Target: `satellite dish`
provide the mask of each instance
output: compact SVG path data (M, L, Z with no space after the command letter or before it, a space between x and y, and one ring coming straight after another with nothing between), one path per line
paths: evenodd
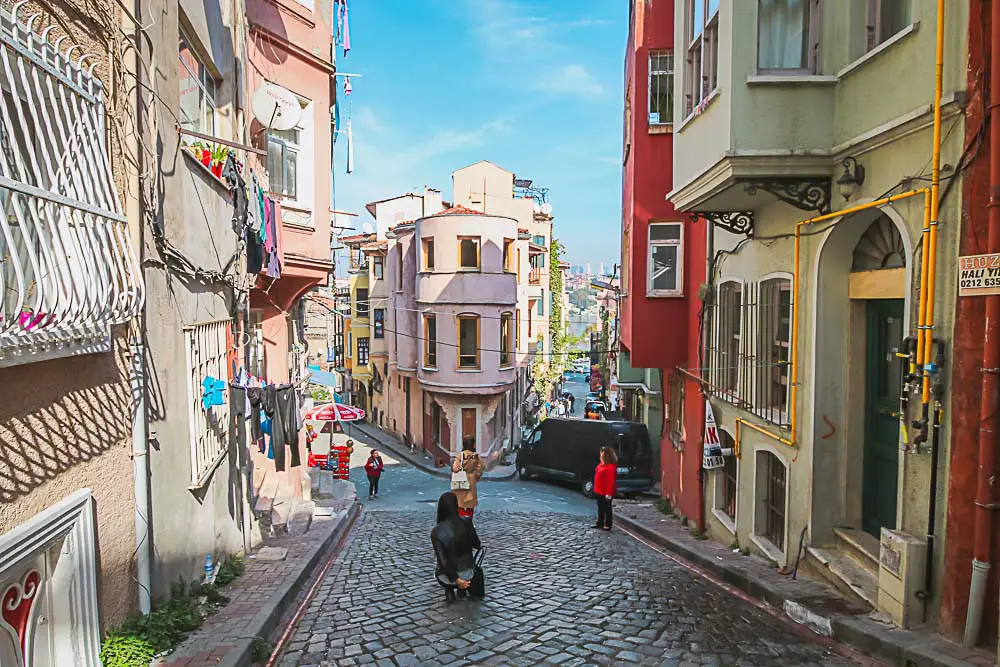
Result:
M541 206L541 212L546 215L551 215L553 208L551 204L550 203L546 203Z
M266 82L263 86L254 93L251 102L251 108L256 119L267 129L280 131L293 129L299 121L302 110L297 97L289 90L271 83Z
M363 226L363 230L365 234L371 234L375 233L375 229L373 225L369 222L365 222Z
M541 208L539 204L537 202L533 202L533 210L536 214L541 212Z

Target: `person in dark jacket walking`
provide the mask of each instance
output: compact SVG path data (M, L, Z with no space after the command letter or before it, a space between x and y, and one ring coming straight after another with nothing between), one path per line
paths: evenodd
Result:
M384 467L383 460L376 450L372 449L368 460L365 465L365 469L369 484L369 498L371 499L378 496L380 477Z
M472 522L460 517L458 501L455 493L449 491L440 496L437 509L437 522L431 533L431 540L437 560L435 575L439 583L445 590L446 601L451 602L459 595L465 596L473 585L477 575L474 551L482 546Z
M594 477L594 491L597 501L598 515L597 522L592 528L610 531L612 527L612 500L616 494L617 456L614 449L610 447L602 447L600 454L600 464L596 467Z

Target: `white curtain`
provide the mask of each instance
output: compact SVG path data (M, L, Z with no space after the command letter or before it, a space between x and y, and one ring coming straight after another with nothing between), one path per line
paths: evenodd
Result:
M807 67L805 41L807 36L808 16L808 0L758 0L758 69L801 69Z

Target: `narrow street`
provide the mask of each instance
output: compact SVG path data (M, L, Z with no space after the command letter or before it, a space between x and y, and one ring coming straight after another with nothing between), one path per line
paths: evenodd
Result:
M571 665L842 665L851 664L802 637L779 620L720 589L617 529L610 534L591 530L593 504L576 490L538 482L483 482L475 523L486 548L487 599L481 602L460 601L449 605L433 578L434 558L429 539L437 497L447 489L447 480L427 474L387 455L379 499L368 501L361 463L370 450L358 437L351 476L366 507L286 647L279 665L535 665L543 663Z

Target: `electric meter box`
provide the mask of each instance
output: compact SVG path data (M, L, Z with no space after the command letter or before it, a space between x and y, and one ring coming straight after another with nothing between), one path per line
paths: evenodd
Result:
M926 541L900 531L883 528L881 532L879 570L878 609L890 616L894 624L902 628L909 628L922 620L923 602L917 595L923 589L926 557Z

